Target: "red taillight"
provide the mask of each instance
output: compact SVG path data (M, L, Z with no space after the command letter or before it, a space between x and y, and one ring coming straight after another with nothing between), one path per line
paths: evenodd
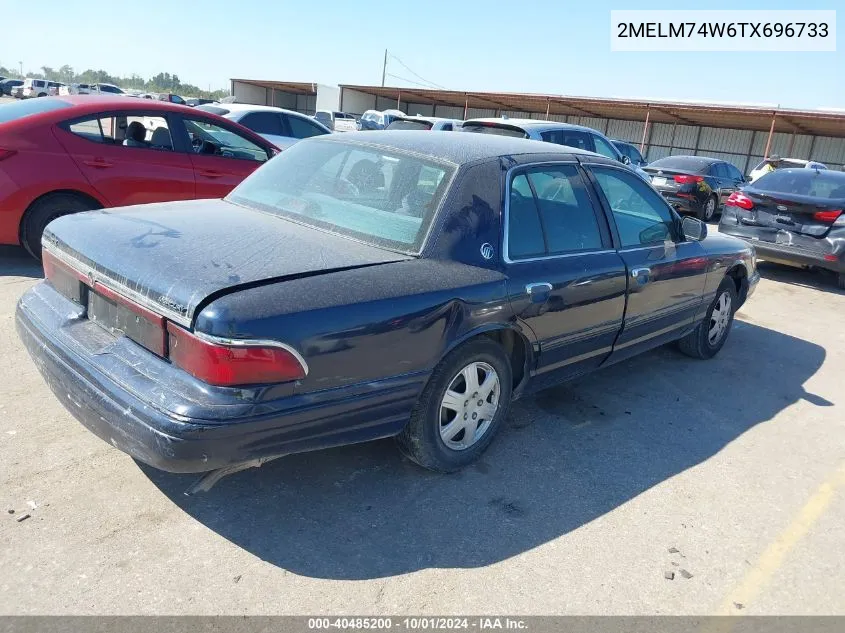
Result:
M701 182L705 179L702 176L686 175L679 174L674 176L674 181L680 184L692 184Z
M16 154L16 150L12 150L8 149L0 148L0 161L4 160L10 157L15 154Z
M826 223L832 223L836 221L844 211L840 210L826 210L824 211L818 211L813 214L813 218L814 220Z
M743 209L749 210L754 207L753 201L743 193L736 191L730 195L726 202L726 206L736 206Z
M169 359L177 366L204 382L219 386L228 386L287 382L304 378L306 374L304 363L293 351L275 344L265 344L261 342L233 341L223 342L206 337L200 337L172 323L168 323L169 343Z

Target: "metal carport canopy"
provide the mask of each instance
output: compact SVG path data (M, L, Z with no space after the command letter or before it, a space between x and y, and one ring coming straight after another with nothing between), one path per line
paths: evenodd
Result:
M813 110L786 109L770 106L735 105L603 98L575 97L556 95L439 90L401 87L388 87L342 84L339 88L390 99L400 99L404 103L430 104L466 108L490 108L507 111L546 113L550 115L584 116L598 118L645 121L647 116L651 123L674 123L684 125L769 131L775 118L779 130L810 135L845 138L845 112Z
M285 82L234 78L229 80L233 84L236 82L251 85L262 88L274 89L289 93L313 96L317 94L317 84L305 82Z

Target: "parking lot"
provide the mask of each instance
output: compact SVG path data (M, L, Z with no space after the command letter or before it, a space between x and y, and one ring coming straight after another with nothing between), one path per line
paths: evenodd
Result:
M508 424L479 464L453 476L434 475L409 463L386 441L285 458L223 480L211 492L190 498L181 494L195 478L161 473L140 465L85 430L53 397L14 333L14 306L19 296L42 276L41 268L18 249L4 248L0 254L0 457L0 612L17 614L494 613L535 614L782 614L845 613L845 550L841 546L845 515L845 424L842 377L845 373L845 332L841 326L845 298L832 279L764 263L758 293L738 312L736 326L720 356L709 362L694 361L666 347L514 404Z

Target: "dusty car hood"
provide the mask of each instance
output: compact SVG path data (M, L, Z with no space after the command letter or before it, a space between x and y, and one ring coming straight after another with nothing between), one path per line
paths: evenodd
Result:
M110 209L63 216L50 223L44 234L43 243L45 248L90 278L101 280L136 301L177 322L190 326L198 306L211 296L217 297L230 291L276 281L341 270L404 260L410 257L291 222L282 218L220 200L195 200Z

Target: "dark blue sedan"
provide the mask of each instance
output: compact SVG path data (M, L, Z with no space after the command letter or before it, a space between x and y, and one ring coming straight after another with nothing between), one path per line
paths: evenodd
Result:
M61 217L48 226L42 243L46 278L22 297L15 315L19 334L57 398L93 433L139 460L171 472L196 472L236 468L281 455L392 436L408 457L427 468L451 472L473 461L489 446L515 398L675 340L686 354L709 359L724 345L735 313L758 281L753 250L739 239L707 234L706 226L692 217L681 220L658 193L626 167L598 155L552 144L491 135L443 135L398 131L332 135L303 141L265 164L223 200L199 200L95 211Z

